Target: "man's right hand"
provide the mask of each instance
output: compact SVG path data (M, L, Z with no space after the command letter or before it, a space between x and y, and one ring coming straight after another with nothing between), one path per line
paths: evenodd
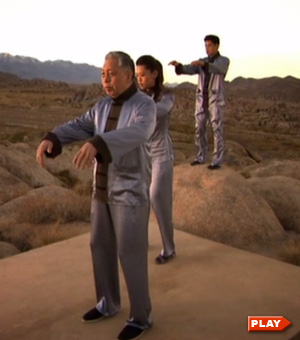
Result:
M170 65L177 67L180 63L175 60L172 61L167 64Z
M43 140L39 145L36 154L36 159L38 164L42 167L44 167L44 160L45 152L46 152L50 154L52 153L53 145L53 143L49 140Z

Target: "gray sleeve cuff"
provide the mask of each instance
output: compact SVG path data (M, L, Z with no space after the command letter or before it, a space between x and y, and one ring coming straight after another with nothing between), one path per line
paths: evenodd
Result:
M98 153L95 158L99 161L105 162L106 163L110 163L112 160L111 154L108 148L106 142L98 135L96 135L87 141L90 143L97 149Z
M184 65L180 64L176 66L175 69L176 74L179 75L183 73L183 66Z
M52 141L53 145L52 153L47 153L49 152L45 151L45 156L49 158L54 158L58 156L58 155L62 153L62 146L57 136L57 135L52 132L50 132L46 134L46 136L40 141L47 140Z

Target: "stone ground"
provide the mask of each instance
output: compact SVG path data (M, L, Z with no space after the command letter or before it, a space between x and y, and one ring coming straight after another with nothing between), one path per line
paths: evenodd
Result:
M142 337L146 340L248 340L289 340L300 331L300 268L292 265L207 240L176 230L177 258L167 265L159 266L154 263L154 259L160 250L160 238L156 224L152 219L150 227L149 272L153 311L154 327ZM91 262L89 248L89 233L70 239L1 260L0 265L0 340L114 340L123 326L129 310L127 295L122 275L121 286L123 307L120 313L112 318L92 324L83 324L80 320L83 313L95 305L95 301ZM282 332L248 332L248 316L265 316L283 316L293 324Z

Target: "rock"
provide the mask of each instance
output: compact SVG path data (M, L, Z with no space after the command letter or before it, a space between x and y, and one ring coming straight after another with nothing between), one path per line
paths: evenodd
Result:
M182 163L186 160L186 156L185 155L182 151L178 150L174 150L174 162L175 164Z
M15 246L9 243L0 241L0 259L1 259L14 255L19 254L20 252Z
M240 174L246 178L255 177L281 176L291 177L300 180L300 161L294 160L279 160L274 159L268 160L255 165L249 166L241 170Z
M1 167L0 168L0 188L1 186L0 195L0 205L1 205L19 196L23 195L31 189L31 187L22 181L17 177L13 175L5 169Z
M251 153L240 144L236 142L230 140L226 140L228 141L225 141L225 148L224 163L232 168L236 170L242 169L250 165L256 164L257 161L252 157Z
M246 151L250 158L251 158L257 163L259 163L263 161L263 157L258 154L258 153L250 149L246 148L245 149Z
M0 226L16 223L29 223L33 224L46 223L50 223L55 221L66 222L77 220L85 221L89 219L90 211L90 197L81 197L72 190L58 186L46 186L36 189L29 190L27 194L14 199L0 206Z
M44 159L45 163L45 169L53 175L57 179L61 177L69 177L76 181L76 180L85 185L91 185L93 173L93 166L83 169L77 169L73 164L73 159L78 150L80 146L76 144L71 144L63 148L62 153L57 157L55 159L47 158ZM8 143L7 147L10 150L16 150L26 154L31 158L33 163L37 165L35 157L36 157L36 152L37 146L31 145L24 143ZM46 185L59 184L57 183L44 183ZM42 169L38 165L38 170Z
M254 177L247 180L248 184L268 202L284 229L294 231L300 233L300 180L283 176L272 176L268 177Z
M0 145L0 166L4 168L13 175L17 177L24 182L30 186L35 188L47 185L62 185L62 182L52 175L46 170L40 167L32 156L27 152L20 151L13 147L9 146Z
M61 155L60 155L54 159L45 159L45 167L51 174L56 175L63 173L68 173L72 178L77 179L83 184L92 186L93 166L80 170L76 168L73 164L73 159L75 155L79 149L79 145L70 145L64 147Z
M258 244L266 244L275 238L282 236L285 231L269 205L262 196L254 192L249 186L246 180L236 172L224 166L220 170L210 171L204 166L198 166L192 167L186 164L182 164L174 167L173 217L175 228L183 230L202 237L234 246L244 248L250 248Z

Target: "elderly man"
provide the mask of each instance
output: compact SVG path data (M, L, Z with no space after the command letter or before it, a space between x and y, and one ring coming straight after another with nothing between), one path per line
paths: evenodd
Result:
M151 305L149 294L147 258L148 244L149 190L151 171L148 140L154 131L156 119L156 107L154 101L148 96L137 90L134 79L134 64L130 56L123 52L111 52L106 55L102 73L103 86L108 96L99 100L88 112L75 119L57 127L44 138L37 149L37 162L44 167L44 156L55 157L60 154L63 145L84 139L86 142L76 154L73 161L76 167L82 169L91 164L95 160L92 204L91 209L91 250L94 273L97 302L96 306L86 313L82 318L82 322L92 322L112 316L118 312L121 308L118 271L118 256L120 261L127 286L130 303L130 314L125 326L117 338L121 340L135 339L152 326Z
M196 157L191 164L192 166L206 163L207 159L208 144L206 132L207 122L209 121L211 125L213 134L214 144L213 156L208 169L213 170L220 168L223 160L224 152L223 123L223 114L225 106L225 93L224 79L228 69L230 61L227 57L221 56L218 50L220 42L219 37L212 35L207 35L204 39L206 52L208 57L194 61L187 65L183 65L175 60L168 64L175 66L175 71L177 75L184 74L193 75L198 73L198 83L196 95L196 108L195 112L196 128L196 140L197 152Z

